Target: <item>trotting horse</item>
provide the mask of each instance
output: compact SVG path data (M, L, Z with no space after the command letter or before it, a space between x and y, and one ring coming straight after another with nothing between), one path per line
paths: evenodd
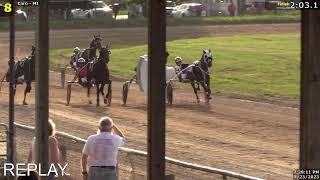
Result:
M99 100L100 94L101 93L104 99L104 103L108 105L109 106L111 105L112 87L112 82L110 78L110 74L107 65L109 61L109 56L110 52L107 47L100 49L98 59L95 59L91 64L90 62L88 67L89 69L87 79L88 77L88 82L95 85L96 86L97 98L97 106L101 105L100 104ZM107 83L108 85L108 91L105 97L104 92L104 87ZM88 87L87 85L88 91L88 96L90 100L90 88L93 87L89 85Z
M181 67L181 71L176 73L179 77L180 82L186 83L190 83L193 89L197 99L198 104L200 101L198 94L198 92L200 89L199 84L203 87L205 96L205 101L208 103L211 98L210 79L210 73L209 71L212 66L212 62L213 60L211 52L211 50L203 50L202 56L201 56L200 60L193 62L195 63L189 64L182 64ZM167 95L168 103L172 105L172 85L169 83L167 86L167 91L168 97ZM186 78L182 79L181 78L181 74L187 74Z
M198 88L195 87L195 83L200 83L204 90L206 95L206 100L208 103L211 98L210 79L210 73L209 71L212 66L212 62L213 60L211 52L211 50L203 50L203 52L200 60L194 62L191 70L191 77L190 75L191 84L192 86L197 99L197 102L200 102L197 92L199 90L199 86Z
M89 104L92 104L92 101L90 99L90 89L95 85L97 88L97 106L101 105L99 101L100 92L104 97L104 101L109 107L111 104L111 97L112 95L110 75L107 65L110 59L109 56L110 52L107 47L103 48L101 44L102 38L101 40L100 35L94 35L93 39L90 44L90 47L81 54L81 58L85 59L86 63L84 67L87 73L85 77L87 82L82 82L78 71L74 80L79 77L79 84L87 88L87 96L89 100ZM68 85L68 95L67 100L67 104L69 104L70 98L71 89L71 85ZM104 96L104 86L108 83L108 91L106 96ZM97 59L96 53L99 49L99 56ZM83 69L81 67L79 71Z
M35 79L35 47L33 46L32 45L31 56L24 58L18 61L14 64L14 93L16 92L16 88L17 84L21 84L26 83L26 87L24 92L23 105L28 105L26 101L27 92L28 93L30 93L32 88L31 85L32 81L36 80ZM9 69L6 74L0 81L3 82L5 78L6 82L10 82L11 75ZM1 86L0 88L1 90Z

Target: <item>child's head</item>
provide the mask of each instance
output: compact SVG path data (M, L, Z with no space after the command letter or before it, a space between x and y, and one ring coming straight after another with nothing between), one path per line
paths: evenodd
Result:
M54 136L55 134L56 129L55 124L50 118L49 120L48 123L49 121L48 126L49 136Z

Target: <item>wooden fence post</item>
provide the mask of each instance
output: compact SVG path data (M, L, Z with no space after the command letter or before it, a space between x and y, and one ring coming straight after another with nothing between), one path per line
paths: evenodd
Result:
M49 157L48 159L49 151L48 139L49 131L48 133L49 102L49 57L48 59L49 51L49 34L48 1L40 1L38 8L38 20L36 32L36 62L35 66L36 82L37 82L35 90L36 94L35 107L35 114L36 136L36 162L41 164L41 169L42 173L48 172L49 168ZM48 177L42 177L41 180L46 180Z
M166 106L165 102L166 82L165 70L166 60L166 9L165 11L166 4L166 0L149 0L148 15L148 162L148 180L161 180L165 179L165 112Z
M320 45L320 40L319 36L320 32L320 11L310 10L302 10L301 37L301 84L301 98L300 125L300 169L320 169L320 133L319 129L320 125L320 53L319 49Z

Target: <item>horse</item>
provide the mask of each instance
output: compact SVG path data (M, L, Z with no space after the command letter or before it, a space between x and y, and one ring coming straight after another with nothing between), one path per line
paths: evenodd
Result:
M109 59L110 52L107 46L105 48L101 48L99 51L99 57L92 62L90 62L88 67L86 68L89 68L87 77L88 79L88 83L92 84L87 86L87 90L89 101L90 104L90 90L93 84L96 86L97 99L96 103L97 102L96 106L100 106L100 100L99 102L100 97L100 93L101 93L104 99L104 103L108 105L109 106L111 105L112 87L112 82L110 78L110 75L109 70L107 64L109 63L110 57ZM104 87L107 83L108 85L108 90L106 96L104 94Z
M104 96L104 92L103 92L105 84L108 84L108 93L104 98L104 102L109 106L111 105L111 85L112 81L110 79L110 74L107 65L110 59L109 57L110 53L107 46L103 48L101 44L102 40L100 35L94 35L92 40L88 49L86 49L81 53L80 58L84 59L86 64L78 70L77 74L75 78L79 78L79 84L87 88L87 96L89 100L89 104L92 104L90 97L90 89L95 85L97 88L97 106L100 106L99 98L100 92ZM81 71L85 70L85 77L80 77ZM99 51L99 57L95 56L98 49ZM85 83L80 79L85 78ZM71 58L70 65L73 61Z
M35 79L35 48L33 45L31 51L31 56L24 58L18 61L14 64L14 93L15 95L17 83L18 84L21 84L26 83L26 87L24 92L23 105L28 105L28 102L27 104L26 99L27 93L30 93L32 88L31 85L32 81L36 80ZM8 82L10 82L11 75L9 69L6 74L1 80L1 83L4 79Z
M210 73L209 71L212 66L213 59L212 57L211 50L203 50L200 60L193 62L195 63L189 64L182 64L182 69L181 73L187 73L187 80L181 82L190 82L196 96L197 101L199 104L200 100L198 94L198 90L200 90L199 84L204 88L205 94L206 102L210 102L208 101L213 98L211 98L210 79ZM197 83L197 88L196 86Z

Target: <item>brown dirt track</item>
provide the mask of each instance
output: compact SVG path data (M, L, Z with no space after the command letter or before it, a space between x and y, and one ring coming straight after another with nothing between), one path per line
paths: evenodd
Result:
M191 89L186 90L175 90L174 105L167 108L167 156L186 161L214 167L268 179L280 180L285 179L292 179L292 171L298 167L299 124L298 109L269 104L222 97L215 97L210 106L203 103L196 104ZM77 86L73 86L71 105L66 107L65 102L66 90L59 87L59 77L58 73L50 72L50 116L56 121L58 130L84 138L96 131L96 120L105 115L111 116L115 121L125 132L128 137L126 147L142 150L146 150L147 121L146 98L144 94L138 91L138 87L134 85L130 87L128 106L123 108L120 103L120 95L122 82L114 82L112 107L108 108L104 106L97 108L93 105L88 105L85 96L85 90ZM242 34L299 32L299 24L278 24L276 25L244 25L197 27L176 27L169 30L169 39L191 38L200 36L231 35ZM83 32L89 38L93 30L86 30L73 31L67 30L51 32L53 39L51 43L51 48L60 48L73 47L73 41L80 38ZM22 91L24 87L19 86L16 101L16 121L29 125L34 125L34 90L29 98L30 106L21 106ZM109 30L103 30L104 34L114 42L118 40L124 42L126 37L133 38L132 34L137 33L136 39L131 41L134 44L140 44L145 42L145 28L134 28L114 30L114 37L125 32L126 36L112 39ZM9 89L5 85L0 96L0 114L1 122L5 122L8 116L7 110L8 98L6 93ZM30 32L22 32L17 35L17 45L23 48L28 48L31 41ZM4 54L4 47L7 41L6 33L0 33L0 53ZM6 67L6 60L2 59L1 63L2 67ZM78 41L81 45L88 42L87 38L83 42ZM95 100L94 93L91 100ZM6 69L0 69L1 73Z

